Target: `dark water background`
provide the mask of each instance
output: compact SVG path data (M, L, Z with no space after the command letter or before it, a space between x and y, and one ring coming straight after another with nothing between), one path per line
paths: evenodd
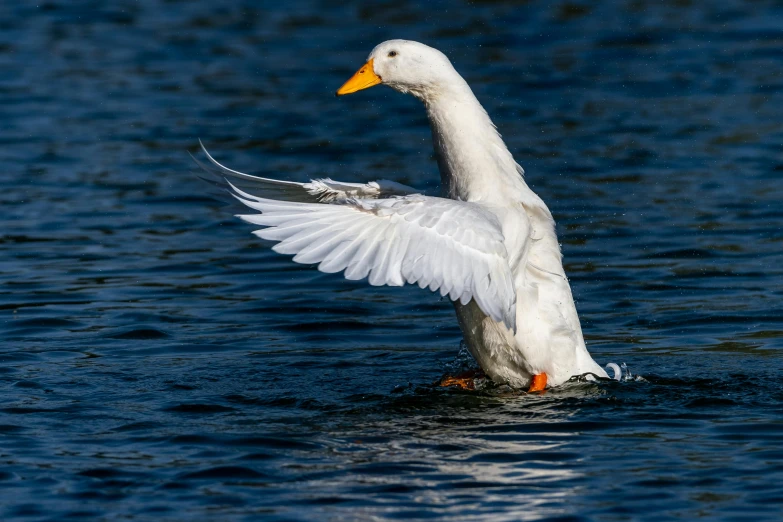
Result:
M446 3L307 1L278 2L68 1L0 3L0 467L1 520L651 520L780 520L783 501L783 254L783 3L767 1L450 2ZM425 114L417 102L383 87L337 100L332 92L361 65L374 45L388 38L418 39L446 51L484 104L555 217L589 347L599 362L625 362L643 381L568 386L537 397L500 392L462 393L430 386L458 362L460 335L450 304L416 288L373 288L295 264L273 253L206 193L187 154L201 137L220 161L234 168L294 180L328 176L352 182L384 178L433 189L438 181Z

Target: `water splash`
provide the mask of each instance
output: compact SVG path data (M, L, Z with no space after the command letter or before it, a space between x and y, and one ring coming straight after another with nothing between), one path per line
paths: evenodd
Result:
M467 371L476 370L480 368L478 364L470 353L464 340L460 340L459 350L454 359L450 362L444 365L444 372L451 375L457 375Z
M607 371L611 369L614 374L611 378L614 380L622 382L627 381L637 380L637 376L634 376L630 370L624 362L619 365L615 363L608 363L605 367Z

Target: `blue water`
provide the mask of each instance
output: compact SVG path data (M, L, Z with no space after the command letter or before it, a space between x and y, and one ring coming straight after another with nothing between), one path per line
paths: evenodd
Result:
M771 1L541 1L459 3L296 1L286 2L64 1L0 3L0 390L0 519L21 520L547 520L551 521L780 520L783 501L783 52L783 4ZM569 385L535 397L499 389L467 393L432 386L447 371L467 364L451 304L417 288L374 288L304 267L274 253L205 190L188 155L200 137L221 162L241 170L298 181L327 176L352 182L386 178L430 190L439 182L425 116L417 101L381 87L337 100L332 92L357 69L376 43L391 38L418 39L444 50L472 86L557 220L566 264L590 349L599 363L626 362L638 381Z

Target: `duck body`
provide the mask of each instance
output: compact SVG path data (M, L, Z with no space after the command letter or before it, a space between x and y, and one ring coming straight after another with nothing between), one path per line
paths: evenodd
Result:
M397 286L410 282L451 297L467 348L487 376L495 382L519 388L530 386L541 374L550 387L562 384L573 376L591 373L599 377L607 376L586 349L570 287L563 268L552 215L546 205L526 184L521 167L517 164L471 89L441 52L418 42L391 40L376 46L366 64L336 94L347 94L381 83L419 98L427 109L441 181L441 198L420 195L415 189L387 181L357 184L321 180L300 184L256 177L225 168L206 153L212 165L201 165L225 181L232 195L261 214L238 216L246 221L269 227L255 232L259 237L281 242L273 248L280 253L296 254L295 262L317 263L323 272L345 271L346 279L360 279L369 275L369 283ZM248 183L247 193L231 182Z
M435 152L440 172L443 197L482 205L496 216L501 227L510 265L516 297L516 332L489 317L472 301L467 304L454 302L456 313L467 347L482 369L493 381L517 387L529 387L533 375L546 374L550 385L556 386L576 375L592 373L605 378L607 373L592 359L586 348L570 287L564 271L553 218L547 206L524 181L522 168L514 160L487 114L463 79L459 77L449 82L449 88L423 97L431 127Z

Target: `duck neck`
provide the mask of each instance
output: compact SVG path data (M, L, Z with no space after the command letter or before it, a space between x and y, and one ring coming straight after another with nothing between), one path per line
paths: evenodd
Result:
M448 87L423 98L428 113L433 139L434 148L441 176L441 189L444 197L466 201L505 202L507 198L521 190L529 190L522 177L523 171L513 158L488 115L464 80L460 77L458 82L450 83Z

